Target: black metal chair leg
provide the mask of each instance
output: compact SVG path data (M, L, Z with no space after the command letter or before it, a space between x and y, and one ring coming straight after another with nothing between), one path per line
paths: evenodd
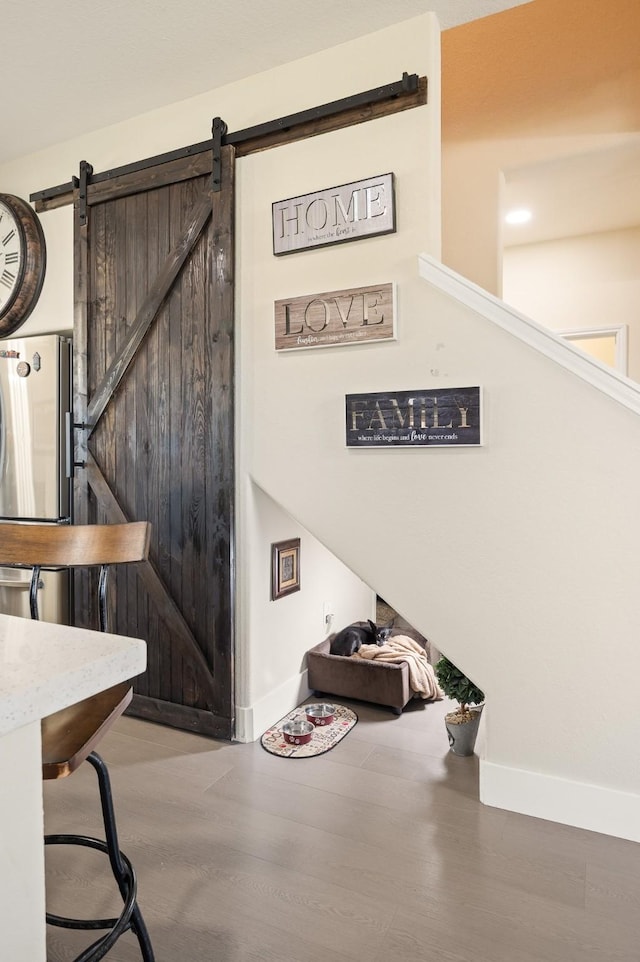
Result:
M122 912L117 918L87 920L70 918L47 913L46 918L48 924L66 928L87 930L104 929L110 930L94 942L75 958L73 962L98 962L105 957L120 936L130 928L136 935L144 962L156 962L146 926L137 903L137 882L135 872L130 861L119 848L109 774L105 763L95 751L86 757L97 774L106 841L86 836L58 834L45 836L45 844L58 844L77 845L92 848L108 855L111 868L124 904Z
M91 752L86 759L92 766L97 774L105 831L105 835L111 867L125 905L132 885L134 896L131 918L131 927L138 940L144 962L156 962L146 926L136 900L137 881L131 863L126 860L119 847L111 787L107 766L97 752Z

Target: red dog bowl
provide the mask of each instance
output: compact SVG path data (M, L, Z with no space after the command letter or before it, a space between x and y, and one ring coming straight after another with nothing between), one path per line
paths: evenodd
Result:
M321 726L330 724L334 720L335 714L335 706L327 703L319 703L306 706L306 716L308 720L316 726Z
M285 723L282 727L282 732L286 742L293 745L302 745L308 743L311 739L313 733L314 727L310 722L303 719L298 719Z

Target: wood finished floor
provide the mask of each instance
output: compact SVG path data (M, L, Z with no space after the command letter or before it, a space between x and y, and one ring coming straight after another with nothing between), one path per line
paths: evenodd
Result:
M558 962L637 962L640 958L640 845L482 806L477 799L477 760L449 754L442 718L448 703L416 704L398 718L382 710L342 700L358 712L359 724L334 750L317 758L289 760L270 755L259 746L222 743L129 718L121 719L99 747L111 770L122 849L132 858L139 875L139 899L159 962ZM99 854L67 848L47 852L47 898L50 911L109 916L118 906ZM86 764L70 778L45 785L46 830L101 834L93 771ZM67 962L87 943L87 935L49 929L49 962ZM129 932L108 956L109 962L139 962L138 946Z

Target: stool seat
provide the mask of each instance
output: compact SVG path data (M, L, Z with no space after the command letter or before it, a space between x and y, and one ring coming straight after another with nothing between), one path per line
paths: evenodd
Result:
M133 690L129 682L124 682L61 710L43 719L41 724L42 744L42 779L49 780L63 778L75 771L95 747L116 720L123 714L133 697Z

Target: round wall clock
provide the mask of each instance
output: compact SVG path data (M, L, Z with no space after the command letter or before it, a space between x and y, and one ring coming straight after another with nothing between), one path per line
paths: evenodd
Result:
M35 306L41 291L46 267L46 249L44 235L38 216L28 203L15 195L0 193L0 337L5 337L19 328L29 316Z

